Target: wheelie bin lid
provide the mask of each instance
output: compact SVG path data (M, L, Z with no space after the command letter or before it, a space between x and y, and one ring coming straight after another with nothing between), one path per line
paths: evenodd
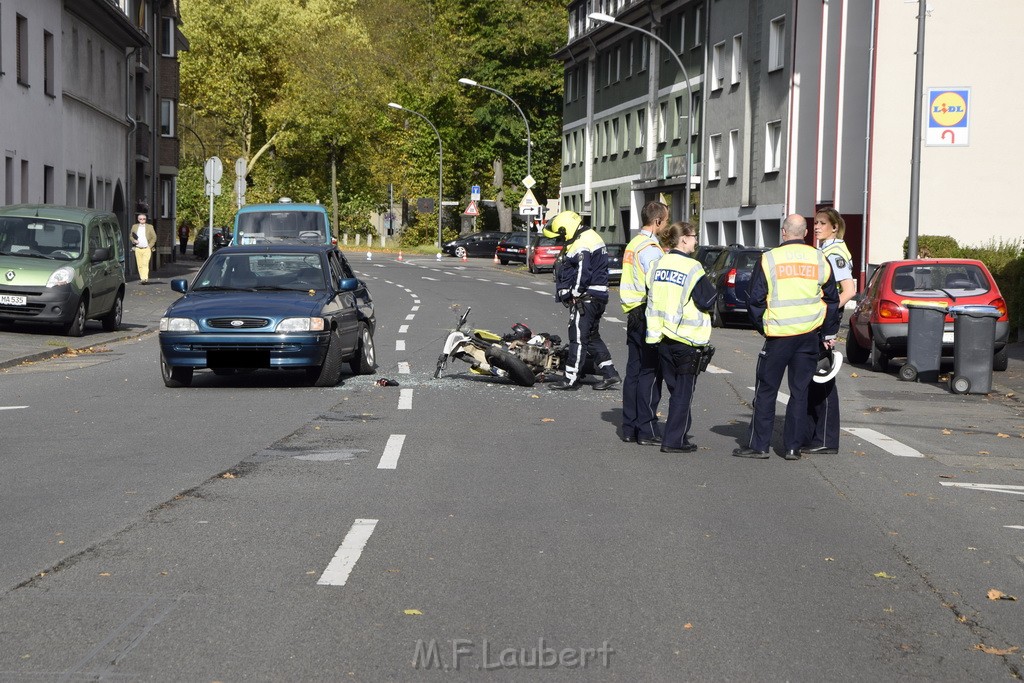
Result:
M983 305L968 305L967 304L953 306L949 308L949 312L952 316L965 315L977 318L999 318L1001 315L1001 310L993 306Z
M945 301L912 300L908 299L901 302L901 304L909 308L930 309L939 310L943 312L948 312L948 305Z

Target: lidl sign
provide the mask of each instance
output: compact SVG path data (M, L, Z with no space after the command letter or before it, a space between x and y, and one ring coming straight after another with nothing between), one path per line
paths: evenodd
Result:
M965 146L969 144L970 88L928 88L928 113L926 137L926 146Z

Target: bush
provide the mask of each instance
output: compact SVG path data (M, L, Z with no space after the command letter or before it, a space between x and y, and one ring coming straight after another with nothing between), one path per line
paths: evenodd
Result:
M946 236L918 235L918 253L917 258L958 258L962 257L960 247L954 238ZM909 237L903 241L903 253L907 255L909 246Z

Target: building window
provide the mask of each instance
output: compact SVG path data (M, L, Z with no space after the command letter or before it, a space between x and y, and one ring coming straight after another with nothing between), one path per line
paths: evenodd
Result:
M708 180L719 180L721 177L721 144L722 142L720 134L710 135L710 157L708 161Z
M649 52L649 39L645 36L641 41L640 45L641 53L640 72L646 71L648 66Z
M48 204L54 203L54 166L44 165L43 182L43 203Z
M572 88L573 74L573 70L568 70L565 76L564 101L567 105L571 100Z
M685 49L686 21L686 17L685 13L680 13L679 20L679 44L678 49L681 54Z
M732 179L736 178L738 174L739 135L739 129L732 129L729 134L728 165L728 177Z
M602 156L606 157L614 152L611 151L612 145L612 140L610 132L610 121L606 120L603 123L602 148Z
M5 204L14 204L15 202L13 194L14 188L13 184L14 176L14 161L12 157L5 157Z
M29 162L26 160L21 160L21 196L20 201L23 203L28 203L29 199L29 181L30 177L29 172Z
M635 69L635 45L633 39L629 40L627 45L628 61L628 65L627 78L632 76Z
M639 109L636 113L636 123L634 141L634 146L636 151L640 151L644 147L646 134L646 109Z
M739 83L742 72L742 35L735 35L732 42L731 65L731 84L735 85Z
M667 119L668 115L667 111L668 107L668 102L662 102L659 104L658 117L658 143L665 143L667 140Z
M168 137L172 137L175 135L174 116L174 101L170 99L161 99L161 117L160 130L161 136Z
M672 136L674 140L678 140L686 129L686 123L680 123L689 118L683 104L684 96L677 96L674 100L674 105L675 115L673 119L673 132Z
M699 47L702 43L702 8L699 4L695 9L693 22L694 26L693 34L694 38L692 43L693 47Z
M20 15L16 15L16 74L17 82L22 85L29 85L28 78L28 57L29 53L28 42L28 34L27 19Z
M725 44L723 41L714 45L712 49L711 70L711 89L716 90L721 89L724 83L724 78L723 67Z
M691 116L689 132L691 136L699 135L700 131L701 101L701 95L699 90L692 92L691 101L691 107L689 113Z
M614 82L618 83L621 79L621 70L622 64L621 47L616 47L614 53L614 67L615 69Z
M614 56L612 52L608 52L606 55L605 81L605 85L608 86L612 83L613 69L613 58Z
M571 164L570 151L570 134L565 134L563 142L563 167L566 168Z
M766 124L765 153L765 173L778 172L781 166L781 152L782 130L781 121L774 121Z
M175 30L175 21L173 17L164 17L161 23L162 27L161 34L161 54L165 57L175 57L175 46L174 42Z
M175 203L174 182L174 177L166 178L161 181L161 218L171 218L173 208Z
M627 112L624 116L622 146L623 156L627 155L629 152L630 137L632 129L632 114Z
M772 20L770 24L769 45L769 57L768 70L773 71L783 68L785 55L785 17L783 16Z
M619 123L619 118L614 118L611 123L610 151L608 152L612 155L618 154L619 150L619 140L620 136Z
M46 95L53 96L55 87L54 82L54 43L53 34L45 30L43 34L44 56L44 91Z

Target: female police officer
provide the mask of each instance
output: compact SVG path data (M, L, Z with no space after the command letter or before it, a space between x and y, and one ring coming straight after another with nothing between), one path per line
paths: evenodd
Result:
M696 451L697 445L689 441L688 432L692 423L691 405L702 354L706 352L710 338L711 320L709 315L716 298L715 288L706 277L703 266L689 256L696 248L697 239L694 227L688 223L676 222L665 228L659 236L662 247L668 250L648 275L648 298L646 312L647 331L646 343L657 344L664 381L670 393L669 407L662 439L661 451L668 453L686 453Z

